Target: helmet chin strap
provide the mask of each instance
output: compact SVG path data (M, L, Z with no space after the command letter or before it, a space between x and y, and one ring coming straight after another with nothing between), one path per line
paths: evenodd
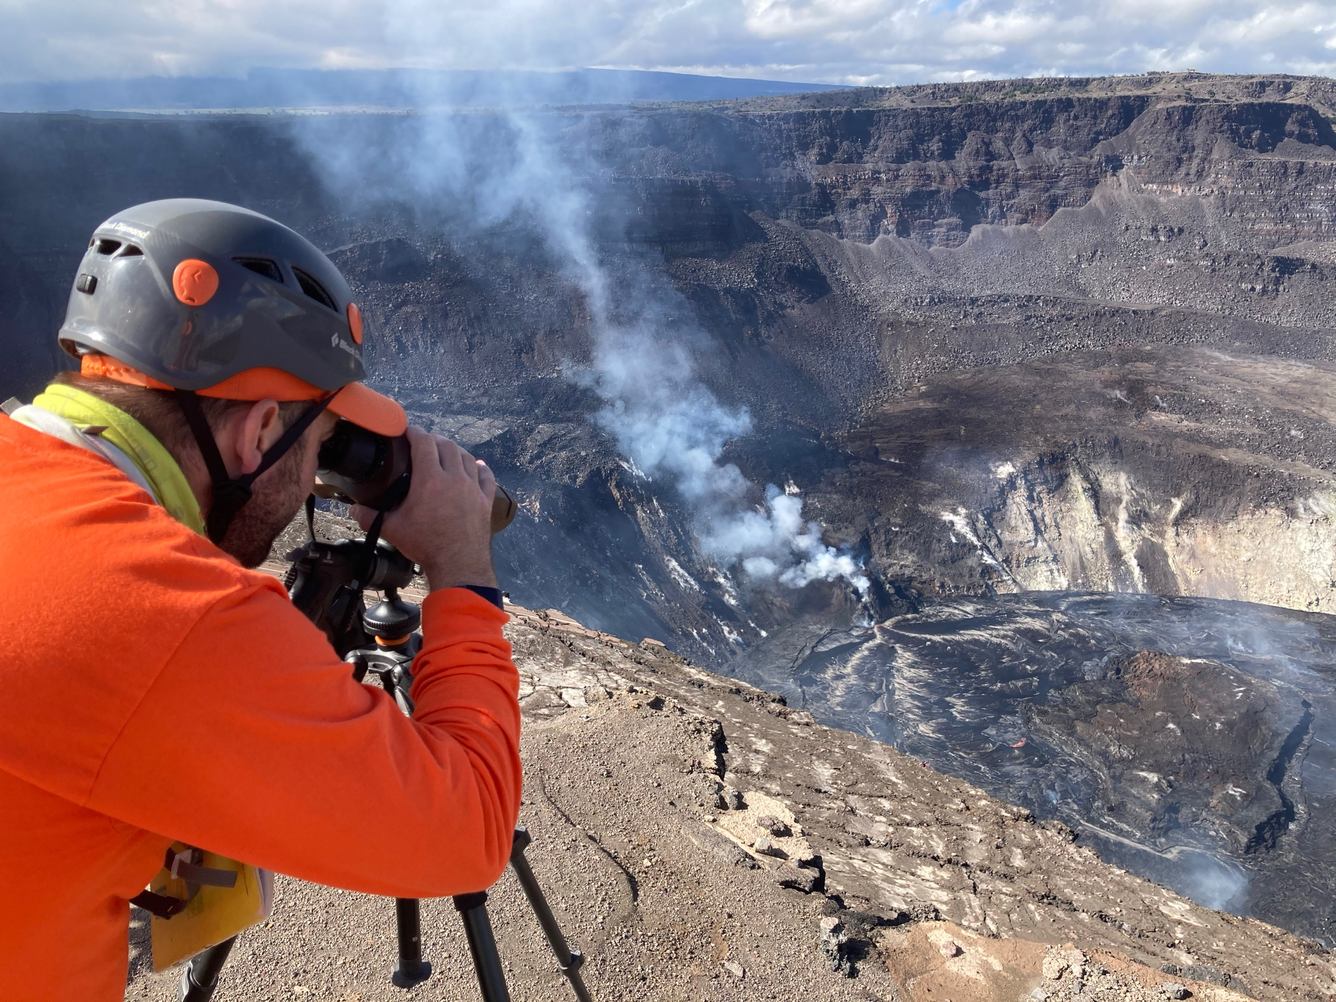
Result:
M324 412L338 391L314 402L262 456L260 463L254 471L234 479L229 475L197 394L191 390L174 389L174 394L192 432L212 481L212 501L206 522L208 537L216 546L221 544L234 518L252 496L251 485L288 452L320 414Z

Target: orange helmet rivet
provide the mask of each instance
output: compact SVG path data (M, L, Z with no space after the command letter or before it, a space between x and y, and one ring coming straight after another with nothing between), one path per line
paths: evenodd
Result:
M172 281L174 293L182 303L192 306L202 306L210 300L217 290L219 283L219 276L215 269L206 262L195 259L187 259L180 262L174 270Z
M347 317L353 342L359 345L363 342L363 323L359 308L354 303L350 302L347 307Z

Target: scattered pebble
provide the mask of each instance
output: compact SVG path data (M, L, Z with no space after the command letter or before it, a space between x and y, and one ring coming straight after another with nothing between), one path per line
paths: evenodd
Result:
M722 967L736 978L741 979L745 977L745 969L739 964L732 960L724 960L721 965Z
M753 847L757 853L778 858L787 858L787 853L780 847L767 838L763 836L756 839L753 843Z
M1181 1000L1190 998L1192 994L1184 985L1170 982L1162 985L1162 989L1169 999Z

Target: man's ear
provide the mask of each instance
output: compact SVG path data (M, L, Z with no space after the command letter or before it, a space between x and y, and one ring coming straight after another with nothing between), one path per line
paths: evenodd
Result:
M241 420L233 423L233 427L237 429L238 437L233 450L242 475L250 473L259 467L264 454L281 436L284 430L278 402L270 397L255 402L243 413Z

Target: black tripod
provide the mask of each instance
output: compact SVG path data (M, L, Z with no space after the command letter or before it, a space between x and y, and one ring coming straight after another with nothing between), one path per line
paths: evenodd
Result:
M289 556L294 562L284 582L295 604L327 632L360 683L372 674L407 715L413 712L411 665L421 646L421 609L397 594L413 578L414 565L384 540L369 547L362 541L321 542L313 540ZM592 1002L579 972L585 957L569 947L524 854L532 838L522 825L515 830L509 862L557 960L559 971L569 980L578 1002ZM487 891L454 896L453 903L461 916L484 1002L509 1002L510 998L486 906ZM394 985L408 989L431 977L432 965L422 957L420 903L417 899L395 899L398 957L391 974ZM207 1002L215 993L222 968L235 941L235 937L199 953L186 968L179 987L181 1002ZM359 616L364 588L383 588L385 599ZM349 638L360 639L361 645L349 647Z
M579 972L584 960L582 952L570 948L524 855L531 838L525 826L518 826L515 831L510 863L553 951L560 971L568 979L578 1002L592 1002ZM453 902L462 919L483 999L487 1002L509 1002L510 997L486 906L488 894L484 891L453 897ZM432 972L432 964L421 957L420 902L416 899L395 899L398 948L398 957L391 974L392 982L399 988L410 988L428 979ZM234 937L204 951L194 958L183 973L178 995L183 1002L209 1002L218 986L219 975L238 937Z

